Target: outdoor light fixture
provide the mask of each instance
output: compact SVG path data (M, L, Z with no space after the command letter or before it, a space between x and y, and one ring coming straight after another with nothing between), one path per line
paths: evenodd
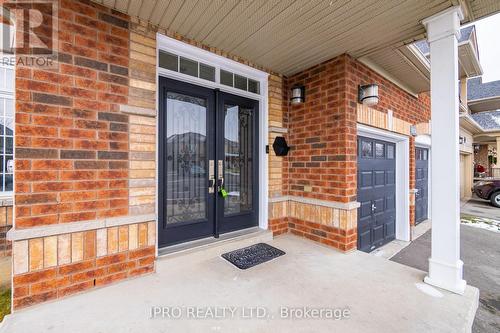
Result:
M417 136L418 132L417 134L417 127L415 125L411 125L410 128L410 135L414 137Z
M293 88L292 89L292 95L290 101L292 105L301 104L299 103L304 103L305 99L305 87L303 86L297 86Z
M376 84L370 84L366 85L360 85L358 91L358 102L368 106L375 105L377 104L379 100L378 93L378 85Z

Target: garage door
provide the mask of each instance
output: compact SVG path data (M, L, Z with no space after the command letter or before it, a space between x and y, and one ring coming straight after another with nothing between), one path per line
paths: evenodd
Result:
M357 196L360 206L358 209L358 249L362 251L369 252L387 243L395 238L395 221L396 217L395 194L395 144L383 141L362 137L358 137L358 192Z
M416 175L416 183L415 204L415 225L427 219L428 217L428 157L429 153L428 149L416 147L415 151Z

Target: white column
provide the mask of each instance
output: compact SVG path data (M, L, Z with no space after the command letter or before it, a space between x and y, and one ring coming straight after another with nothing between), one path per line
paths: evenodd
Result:
M432 210L431 214L432 226L432 251L429 260L429 272L424 281L429 284L463 295L467 283L462 278L463 263L460 259L460 191L459 136L459 101L458 56L457 39L460 33L460 20L464 18L461 9L457 5L426 19L422 23L426 26L430 51L431 73L431 101L432 165L431 172Z

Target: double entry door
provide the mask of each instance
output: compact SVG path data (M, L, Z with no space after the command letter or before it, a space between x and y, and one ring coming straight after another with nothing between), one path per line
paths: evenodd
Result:
M158 239L160 247L212 236L217 237L222 233L258 226L258 101L187 83L160 77L159 82L159 157L158 204L159 222Z

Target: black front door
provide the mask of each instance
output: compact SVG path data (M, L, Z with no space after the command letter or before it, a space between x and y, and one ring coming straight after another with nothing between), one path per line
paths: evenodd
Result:
M258 152L257 131L259 102L190 84L160 77L159 112L159 165L158 208L159 218L158 229L159 247L202 238L257 225L258 177Z
M357 192L357 196L360 206L358 209L358 249L362 251L369 252L378 247L387 243L395 238L396 207L395 202L395 146L393 143L362 137L358 137L358 166L357 179L358 183Z
M416 147L415 151L416 177L415 209L415 223L416 225L428 218L428 161L429 149Z

